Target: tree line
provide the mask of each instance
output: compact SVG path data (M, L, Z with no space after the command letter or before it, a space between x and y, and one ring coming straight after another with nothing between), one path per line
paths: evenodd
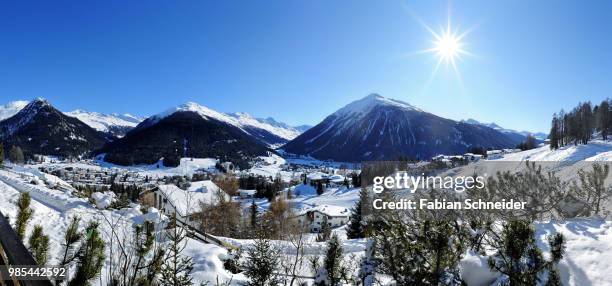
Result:
M603 140L607 140L612 124L612 112L610 105L610 99L605 99L598 105L593 106L590 102L580 103L568 113L563 110L553 115L549 137L551 149L557 149L564 146L572 144L586 144L592 139L594 132L599 132Z

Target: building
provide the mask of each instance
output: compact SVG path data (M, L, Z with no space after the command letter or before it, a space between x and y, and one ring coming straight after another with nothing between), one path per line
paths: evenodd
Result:
M487 153L487 158L490 160L501 159L503 156L504 152L501 150L488 150Z
M476 162L482 159L483 155L470 153L467 153L463 155L463 159L470 162Z
M198 226L196 221L193 215L200 212L202 204L214 204L218 202L222 199L229 200L230 196L222 190L215 184L211 180L204 181L192 182L186 191L171 184L158 186L151 191L154 207L162 211L165 215L170 216L176 213L177 219L194 227Z
M257 191L253 189L251 190L249 190L239 189L238 192L241 199L245 199L254 198Z
M338 206L330 205L321 205L314 208L308 209L301 212L297 216L297 221L301 224L308 228L310 232L317 233L321 231L323 221L326 216L327 218L327 222L331 228L334 228L342 226L348 223L350 214L350 210L347 208Z
M306 175L306 183L311 185L315 185L320 182L325 185L326 185L329 179L329 175L325 173L317 171L315 172L313 172Z

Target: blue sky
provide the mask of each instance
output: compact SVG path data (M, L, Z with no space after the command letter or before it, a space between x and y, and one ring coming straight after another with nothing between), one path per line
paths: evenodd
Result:
M194 101L223 112L245 111L259 117L270 116L291 124L315 124L345 104L373 92L410 103L435 114L453 119L473 118L520 130L547 131L552 113L587 100L598 102L612 94L612 32L611 1L430 1L289 1L2 1L0 9L0 101L45 97L62 110L82 109L103 112L128 112L139 115L151 115L187 101ZM437 59L433 55L414 53L431 47L432 37L416 18L435 28L446 24L450 5L452 26L464 30L475 27L464 39L465 49L475 54L459 62L460 81L451 68L444 65L432 76Z

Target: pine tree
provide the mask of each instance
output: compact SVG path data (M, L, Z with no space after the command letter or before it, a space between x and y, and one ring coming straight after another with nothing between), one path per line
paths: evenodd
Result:
M20 239L25 239L25 233L28 222L32 218L33 211L30 207L31 198L28 192L21 192L18 200L16 204L18 209L15 225L15 230Z
M360 264L359 273L358 275L360 279L362 286L369 286L373 285L375 280L376 264L373 258L374 256L374 245L372 240L369 240L366 246L365 254L362 258Z
M536 285L540 280L538 276L541 271L545 269L546 264L539 249L536 244L533 227L528 222L524 221L513 220L506 223L503 227L501 234L495 237L492 245L497 251L495 254L489 257L488 262L490 269L497 271L505 275L509 286L530 285Z
M591 171L585 171L582 169L578 171L579 180L580 184L579 184L574 181L572 187L577 191L577 195L581 198L585 206L584 215L598 215L603 209L602 203L612 196L612 189L605 182L609 175L609 165L593 164Z
M551 259L549 262L549 271L547 283L544 285L549 286L562 286L561 280L558 269L558 262L562 259L565 252L565 239L563 235L558 233L553 235L548 238L548 242L550 249L551 255Z
M186 247L186 233L184 229L177 225L176 214L173 214L167 227L166 234L169 244L164 263L161 269L161 277L160 284L166 286L183 286L192 285L192 278L190 274L193 269L193 262L191 257L181 254Z
M609 124L610 120L610 107L608 99L604 100L604 102L603 100L598 109L598 129L600 130L602 137L603 140L607 140L607 135L609 134L610 128Z
M550 148L551 150L555 150L559 148L559 130L560 126L559 125L559 121L556 114L554 114L549 135L550 143Z
M316 187L316 191L317 195L319 195L323 194L325 190L324 191L324 187L321 181L318 181Z
M279 254L278 250L274 249L270 241L265 239L257 239L251 247L247 249L247 258L243 266L245 275L250 279L247 285L258 286L276 286L280 281L276 273L279 267Z
M258 223L258 216L257 205L256 205L254 200L252 200L252 203L249 209L250 215L250 225L253 229L257 227Z
M104 253L105 243L100 236L97 222L91 222L86 228L84 235L84 240L79 250L77 258L78 261L75 275L72 280L71 279L67 286L73 286L90 285L89 280L97 277L101 271L104 261Z
M12 146L12 147L9 152L9 159L12 163L19 164L24 162L24 155L22 149L18 146Z
M126 274L124 279L129 279L129 283L125 285L144 285L149 283L150 281L146 274L141 273L149 264L149 259L153 261L157 258L154 256L152 257L149 255L153 249L154 243L155 242L154 227L153 223L149 221L145 221L142 225L138 225L134 226L134 236L133 243L134 251L131 259L128 259L128 268L130 273Z
M459 222L438 220L431 221L418 219L405 221L396 214L381 215L373 231L374 257L378 272L389 275L397 285L460 285L460 274L458 263L465 252L466 248L465 230Z
M80 219L78 216L74 216L71 221L64 235L64 242L61 244L64 248L64 252L63 257L60 263L60 266L65 267L73 261L78 257L78 253L75 253L75 248L76 244L80 241L82 235L79 231L79 225Z
M3 164L4 160L4 146L1 141L0 144L0 167Z
M29 249L36 261L39 265L43 265L47 262L48 258L49 242L49 237L43 233L43 229L41 225L36 225L34 228L32 233L29 239Z
M328 241L332 233L330 224L328 221L328 216L324 214L323 215L323 219L321 224L321 228L319 233L317 236L317 241L319 242Z
M346 268L344 264L342 259L343 251L340 240L337 235L334 234L328 242L327 245L326 255L323 264L323 272L319 273L317 278L316 285L336 286L340 284L341 281L347 277Z
M347 230L347 236L349 239L362 238L366 237L366 221L365 217L367 214L367 210L370 203L370 198L368 192L366 188L362 188L360 192L360 196L358 201L355 205L351 210L351 214Z

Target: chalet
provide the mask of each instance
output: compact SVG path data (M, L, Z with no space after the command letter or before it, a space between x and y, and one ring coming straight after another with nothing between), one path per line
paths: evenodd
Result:
M504 153L503 150L488 150L487 153L487 158L490 160L500 159L502 158Z
M229 200L231 197L210 180L204 181L192 182L187 190L183 190L172 184L158 186L149 193L153 195L153 206L162 211L165 215L170 216L175 213L178 219L187 224L197 227L197 223L194 217L201 209L201 204L212 204L217 203L221 199Z
M476 162L483 158L483 155L480 154L466 153L462 156L464 158L462 159L470 162Z
M328 182L329 178L328 179L329 175L327 174L322 172L316 171L317 172L313 172L306 175L306 183L311 185L315 185L320 182L324 184L326 184Z
M342 226L348 223L350 214L350 210L347 208L338 206L330 205L321 205L314 208L308 209L303 211L297 215L297 221L304 226L309 229L310 232L317 233L321 231L323 221L326 216L327 218L327 222L331 228L334 228Z

